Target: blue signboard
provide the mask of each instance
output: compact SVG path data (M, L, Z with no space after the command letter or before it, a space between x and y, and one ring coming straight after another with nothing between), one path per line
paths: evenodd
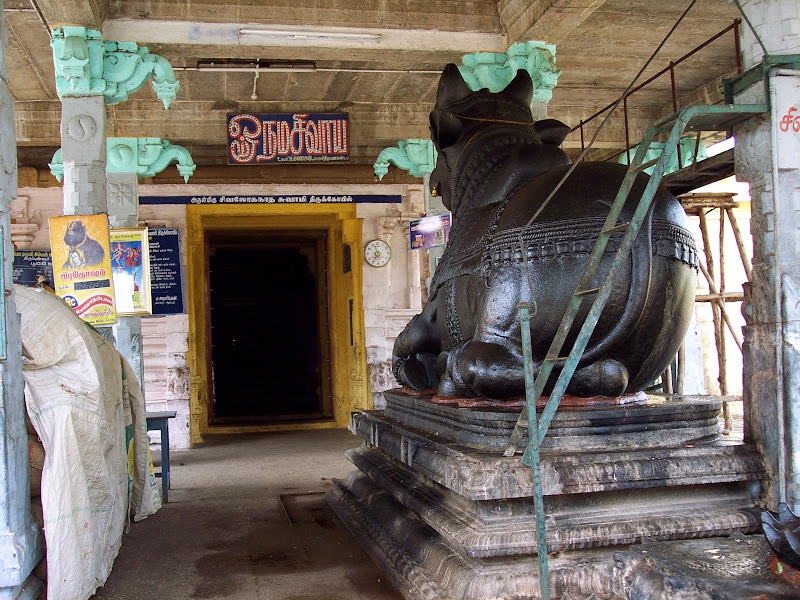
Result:
M343 113L332 114L306 113L282 114L239 114L228 114L228 164L260 164L298 162L319 162L346 161L349 157L349 144L348 115Z
M180 242L179 228L162 228L160 229L149 229L149 239L152 311L152 315L180 314L184 312L183 294L181 273Z
M285 195L219 195L177 196L141 196L139 202L146 205L163 204L225 205L236 204L340 204L363 203L400 203L402 199L400 195L364 194L342 194L338 195L324 194L289 194Z
M54 288L52 258L50 251L36 250L15 250L13 264L13 283L31 287L36 286L38 282L38 277L41 273L46 279L45 284L52 288Z

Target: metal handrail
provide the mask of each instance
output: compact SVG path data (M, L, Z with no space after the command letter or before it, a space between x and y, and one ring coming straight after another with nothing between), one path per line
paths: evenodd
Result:
M729 32L733 31L737 73L742 75L743 69L739 37L739 31L741 23L741 19L735 19L732 24L722 30L678 59L670 62L668 66L658 72L642 83L631 89L618 99L598 111L586 119L582 119L577 126L572 128L571 132L580 131L581 141L581 149L585 149L584 138L584 126L599 117L612 108L621 100L623 104L623 112L625 124L626 152L633 147L629 139L628 114L627 98L667 73L670 73L671 83L671 91L673 107L673 112L678 110L677 103L677 93L674 74L674 68L682 63Z

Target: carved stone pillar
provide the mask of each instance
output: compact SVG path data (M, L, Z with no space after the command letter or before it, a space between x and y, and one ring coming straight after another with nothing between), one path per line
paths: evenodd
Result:
M129 228L138 226L138 179L135 173L109 173L107 174L108 188L108 211L110 228ZM115 341L115 346L132 368L143 390L144 389L142 347L141 316L122 316L118 315L117 322L112 328Z
M138 179L136 174L132 172L108 172L107 177L107 201L110 228L132 228L138 226Z
M769 80L772 114L748 120L736 129L736 173L738 178L750 183L754 255L751 281L746 290L743 311L747 323L744 329L744 398L746 438L758 446L764 458L769 475L764 492L766 506L774 511L781 500L787 502L794 511L800 510L800 341L800 195L800 135L786 119L800 110L800 76L798 72L773 69ZM798 28L797 4L792 0L757 0L743 3L745 10L771 55L798 53L800 37L784 33ZM748 27L743 27L742 46L747 68L759 63L764 53ZM737 103L766 103L764 86L759 83L737 96Z
M99 31L72 26L54 29L51 41L56 73L56 87L62 102L61 148L54 157L51 169L60 181L63 175L64 215L109 213L110 227L136 227L138 210L137 175L149 176L162 170L173 160L178 160L180 173L186 178L194 171L194 164L186 150L157 138L112 138L113 144L108 148L105 132L105 107L124 101L149 78L157 95L167 108L176 95L179 85L167 60L132 42L104 41ZM141 333L140 317L120 317L113 331L117 336L116 347L131 365L142 384ZM102 336L114 340L111 328L99 328ZM112 166L107 183L107 165Z
M7 359L0 362L0 599L9 600L37 597L43 585L30 573L43 556L41 533L31 514L28 448L25 421L19 321L13 295L5 298L4 324ZM17 191L16 148L14 130L14 105L7 86L7 72L5 66L6 41L3 12L4 0L0 0L0 215L0 226L3 232L0 242L3 246L3 276L0 293L12 289L12 271L13 249L11 241L10 204Z
M87 97L63 97L61 131L64 172L63 190L65 215L98 214L107 212L106 185L106 172L105 102L102 95Z

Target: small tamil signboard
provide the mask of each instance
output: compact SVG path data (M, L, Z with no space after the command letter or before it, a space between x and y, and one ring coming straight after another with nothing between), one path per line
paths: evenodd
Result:
M93 325L109 325L116 322L116 316L110 252L108 219L106 214L53 217L49 218L50 238L54 276L54 288L57 295L64 299L82 319Z
M444 215L434 215L415 220L410 221L409 233L410 239L410 249L416 250L445 245L449 238L451 219L450 214Z
M40 283L39 280L40 275L44 277L43 283L54 289L53 266L51 252L42 250L14 250L13 273L13 283L23 285L29 287L33 287Z
M179 228L159 228L149 230L149 239L152 305L152 315L180 314L184 312L183 291L181 274L180 241Z
M148 232L147 228L121 228L111 230L110 237L114 288L117 313L121 315L151 315L150 274Z
M328 114L314 113L268 114L249 114L237 113L228 115L228 164L264 164L275 163L332 162L347 161L349 157L349 130L348 115L343 113Z

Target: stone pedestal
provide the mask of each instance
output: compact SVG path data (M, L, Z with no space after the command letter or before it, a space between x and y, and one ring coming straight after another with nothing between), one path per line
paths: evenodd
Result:
M429 397L411 397L395 391L386 393L387 411L367 411L352 415L351 428L365 443L347 455L359 470L335 484L328 498L335 511L406 598L510 599L539 597L535 516L530 468L520 463L520 455L505 459L501 447L517 416L513 410L459 408L431 403ZM758 531L759 522L749 489L765 474L757 453L750 446L722 441L718 436L719 402L696 398L684 403L653 396L628 405L560 409L544 442L541 462L547 531L553 598L625 598L614 554L642 540L668 540L721 536ZM637 446L621 442L638 436L643 443Z

